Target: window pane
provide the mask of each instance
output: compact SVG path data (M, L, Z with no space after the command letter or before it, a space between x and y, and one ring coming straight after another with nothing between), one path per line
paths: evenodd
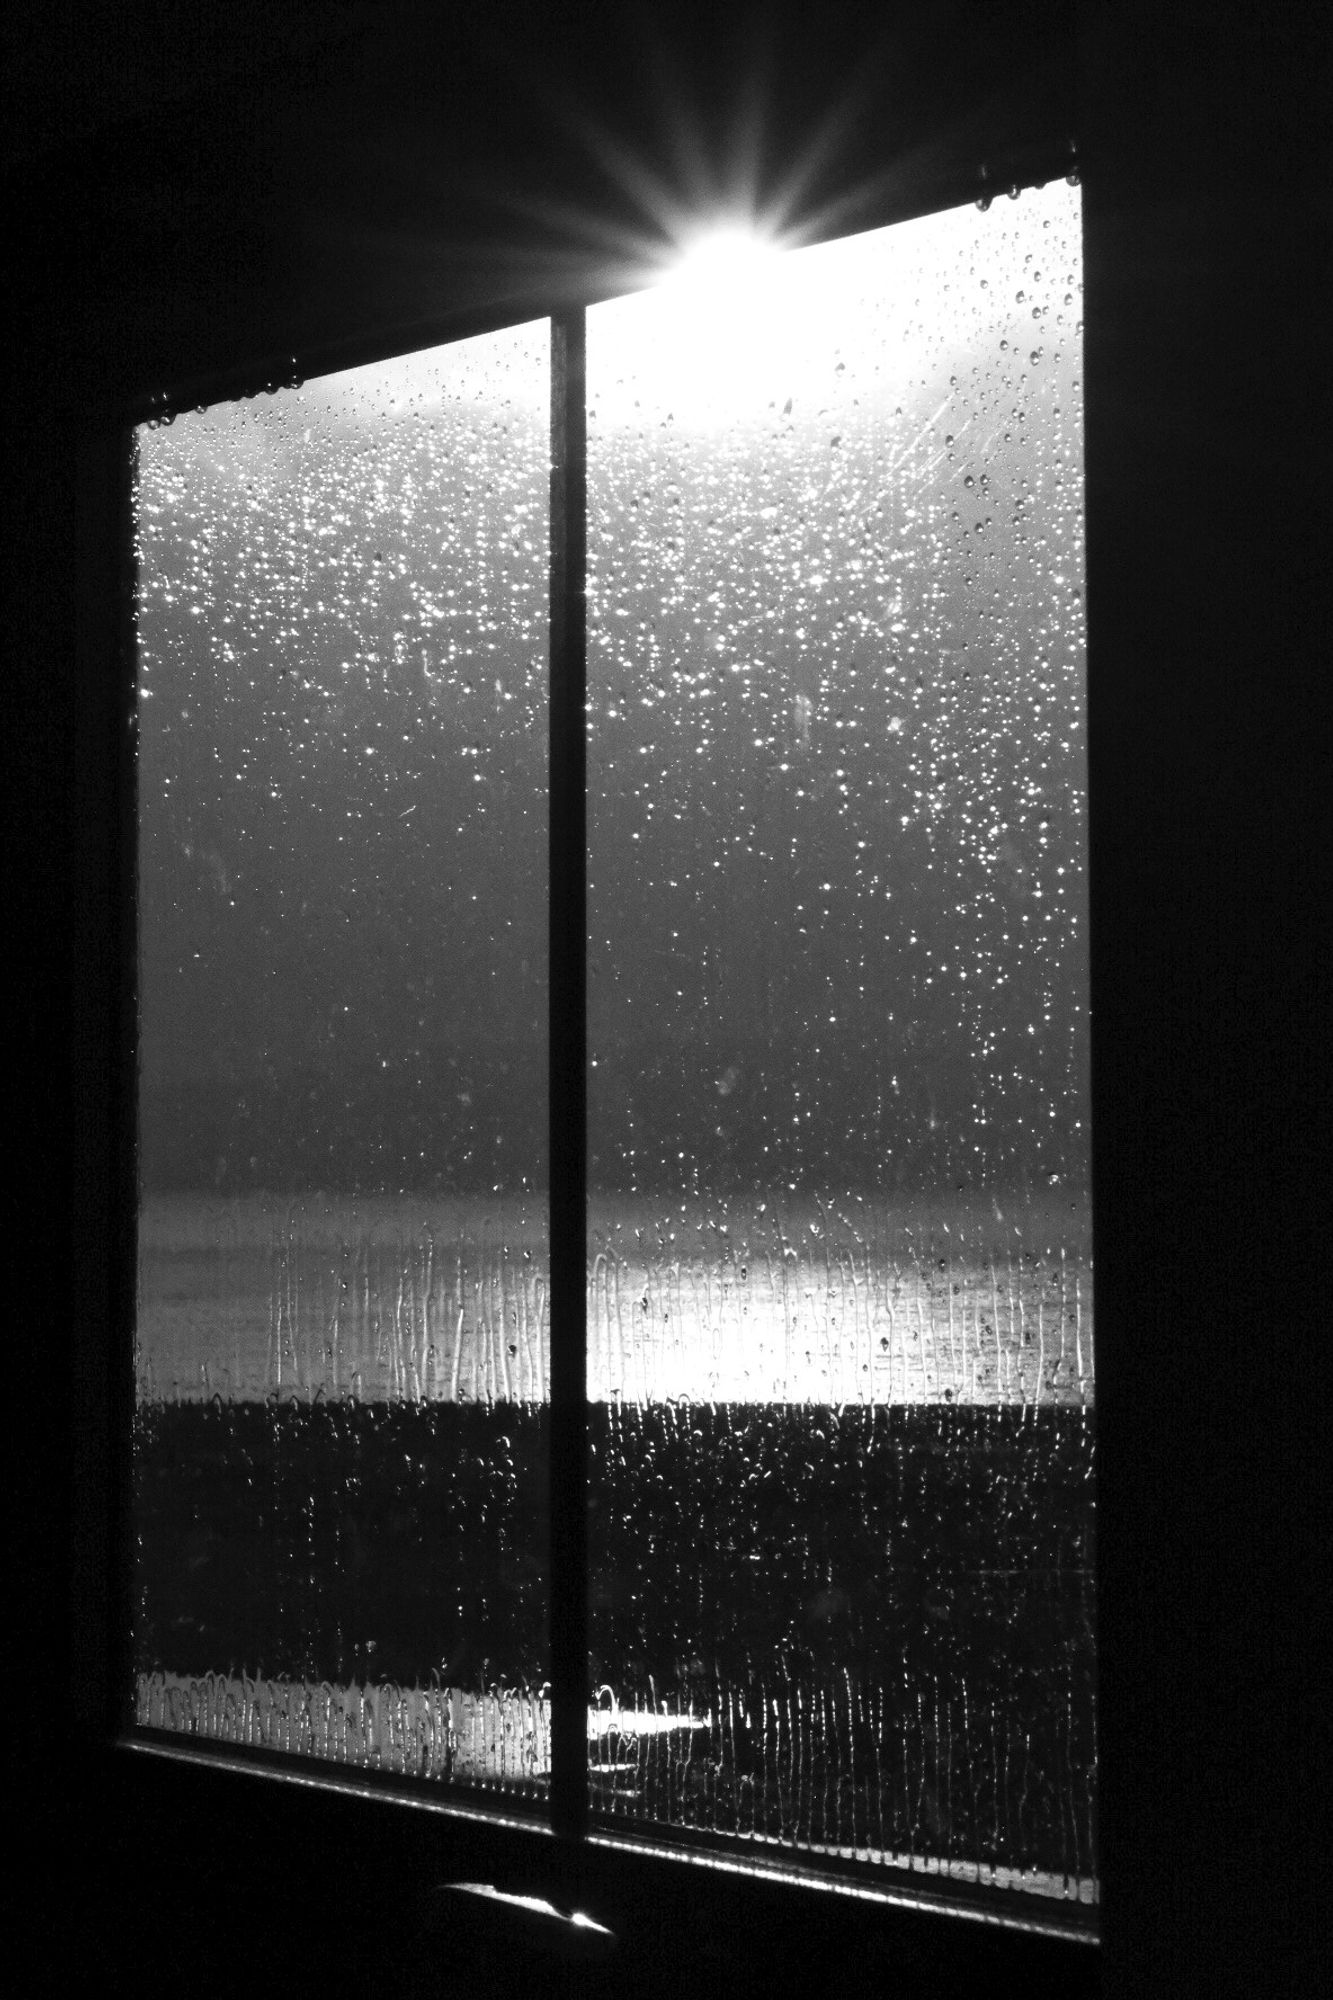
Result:
M649 292L590 313L590 1414L596 1451L593 1545L594 1806L619 1820L704 1829L817 1856L944 1870L1054 1894L1094 1897L1093 1409L1085 934L1080 197L1063 185L774 260L749 282Z
M547 1772L545 1475L547 1370L545 1145L548 331L538 324L140 431L137 495L140 942L140 1273L136 1363L136 1712L142 1725L534 1794Z

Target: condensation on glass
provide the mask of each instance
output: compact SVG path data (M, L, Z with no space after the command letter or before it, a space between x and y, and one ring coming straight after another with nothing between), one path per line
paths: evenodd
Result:
M135 489L139 874L139 1281L136 1350L134 1704L139 1725L539 1797L549 1770L544 1400L548 1393L546 1177L546 776L549 334L539 323L139 430Z
M780 258L745 287L661 288L589 313L590 1144L588 1388L593 1439L591 1804L614 1824L706 1829L772 1850L961 1875L1052 1896L1095 1900L1094 1451L1086 940L1080 206L1065 184Z

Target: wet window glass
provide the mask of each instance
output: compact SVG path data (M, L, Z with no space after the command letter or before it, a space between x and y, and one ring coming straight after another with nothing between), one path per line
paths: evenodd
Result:
M796 1856L805 1868L906 1869L1095 1901L1094 1395L1088 1107L1079 195L1064 184L823 247L714 264L588 312L588 1039L589 1806L600 1829ZM549 1782L547 991L548 328L529 325L139 431L135 498L139 869L139 1286L136 1330L134 1704L140 1728L449 1782L539 1806Z
M590 1805L605 1825L707 1833L769 1851L977 1879L1044 1896L1094 1900L1093 1338L1089 1183L1079 194L1063 184L754 264L724 257L705 285L682 280L589 311L589 1414L593 1445Z
M545 1403L548 1391L546 1179L546 744L549 340L538 324L140 429L135 490L139 874L139 1279L136 1348L134 1698L141 1727L540 1798L548 1773Z

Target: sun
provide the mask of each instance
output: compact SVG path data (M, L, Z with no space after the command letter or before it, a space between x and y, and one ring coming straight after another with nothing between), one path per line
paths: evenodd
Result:
M739 223L721 223L703 230L685 243L660 280L657 290L681 299L707 299L714 309L728 301L740 303L777 275L782 246L755 229Z
M719 223L689 238L646 290L592 309L589 316L590 359L596 353L607 418L630 422L650 391L652 404L689 428L713 429L752 409L760 387L773 394L772 376L782 374L796 310L791 261L779 242L741 224Z
M910 394L919 401L938 368L940 318L974 300L972 318L982 325L988 293L974 278L995 259L994 228L971 205L830 241L805 241L727 218L677 234L673 252L646 288L588 308L589 395L602 427L652 428L669 422L678 434L767 433L791 415L797 427L827 418L830 434L839 431L838 406L850 422L863 424L872 405L891 407Z

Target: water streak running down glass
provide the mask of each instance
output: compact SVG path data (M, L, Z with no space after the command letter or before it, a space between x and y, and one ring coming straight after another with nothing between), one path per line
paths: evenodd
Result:
M140 1114L140 1252L137 1345L135 1703L140 1724L539 1799L548 1770L547 1640L546 813L549 334L526 326L139 432L137 441Z
M715 294L666 287L589 312L590 1298L588 1388L593 1439L593 1681L601 1690L590 1799L613 1824L699 1829L804 1855L943 1870L1062 1896L1094 1898L1093 1361L1089 1182L1079 196L1062 184L980 214L974 207L766 262Z

